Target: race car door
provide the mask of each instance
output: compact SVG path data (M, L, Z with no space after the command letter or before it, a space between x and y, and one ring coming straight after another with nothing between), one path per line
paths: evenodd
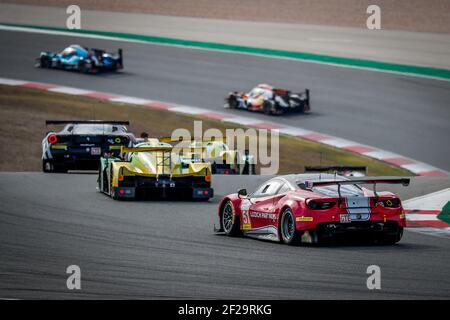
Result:
M269 181L262 185L252 194L248 200L248 210L245 217L243 212L243 221L245 225L245 220L249 221L250 226L247 225L247 229L242 230L248 230L245 234L256 236L257 235L270 237L277 234L276 229L276 216L274 212L275 210L273 197L277 192L279 188L283 185L282 181L275 179Z

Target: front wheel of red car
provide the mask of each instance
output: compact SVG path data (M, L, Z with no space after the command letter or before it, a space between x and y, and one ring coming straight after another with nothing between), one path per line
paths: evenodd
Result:
M233 205L231 201L227 201L223 207L221 215L221 221L222 227L226 235L231 236L238 236L240 233L240 221L239 216L235 215Z
M300 243L301 241L302 232L297 230L296 230L294 213L293 215L291 209L285 209L282 214L281 219L280 225L281 239L283 242L289 245L294 245Z

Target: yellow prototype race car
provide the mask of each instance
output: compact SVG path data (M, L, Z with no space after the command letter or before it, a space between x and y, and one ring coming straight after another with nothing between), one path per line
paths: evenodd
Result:
M182 154L183 160L190 161L202 161L211 163L212 174L241 174L246 175L255 174L255 164L253 155L249 154L248 149L243 152L233 149L231 149L221 138L216 140L192 140L187 146ZM164 137L159 140L165 142L179 142L179 140L173 140L167 137Z
M168 143L162 142L157 139L149 139L145 142L140 143L133 147L122 147L120 157L104 157L100 159L100 165L98 181L98 190L116 199L159 198L192 199L207 200L213 196L211 185L211 164L207 162L186 159L181 152Z

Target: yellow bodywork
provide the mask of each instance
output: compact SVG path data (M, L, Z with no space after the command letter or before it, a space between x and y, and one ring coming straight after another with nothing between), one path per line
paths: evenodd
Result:
M228 145L221 141L195 141L191 143L190 148L193 150L189 152L184 152L184 156L188 157L194 155L198 158L210 163L229 164L235 166L239 164L239 154L237 150L229 149Z
M236 150L230 149L226 142L226 139L214 138L214 140L197 140L187 141L187 145L183 139L178 140L174 140L170 137L163 137L158 140L166 143L170 143L176 142L179 149L183 148L183 156L187 158L191 157L204 160L205 162L224 164L230 164L232 169L234 169L239 165L241 160L239 156L239 152Z
M128 176L158 177L160 175L167 175L174 179L184 177L204 177L205 181L211 182L211 164L207 162L200 162L188 161L179 155L179 150L175 150L171 145L160 141L157 139L149 139L148 141L133 148L122 147L121 151L121 155L124 161L115 161L111 163L112 169L112 187L118 187L119 179Z

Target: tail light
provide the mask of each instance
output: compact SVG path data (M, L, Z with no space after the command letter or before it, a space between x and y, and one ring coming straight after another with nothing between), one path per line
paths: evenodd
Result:
M211 182L211 176L205 176L205 181L207 182Z
M315 210L326 210L331 208L335 206L336 204L336 202L330 201L321 201L309 200L308 202L307 200L307 205L310 209Z
M52 134L48 136L47 139L50 144L54 144L58 142L58 138L57 135L53 134Z
M388 208L399 208L401 204L400 199L396 198L391 198L393 199L380 200L375 204L378 206L380 206Z

